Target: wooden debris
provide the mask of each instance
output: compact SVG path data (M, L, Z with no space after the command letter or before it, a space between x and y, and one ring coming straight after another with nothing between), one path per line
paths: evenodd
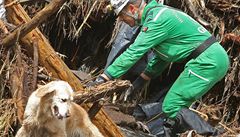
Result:
M33 54L33 38L37 38L38 39L39 55L39 61L40 65L44 66L52 75L53 77L61 79L69 82L70 85L76 90L81 90L83 89L81 85L81 83L76 77L70 70L67 66L60 58L56 53L45 37L40 31L39 29L34 29L20 40L20 41L30 56L34 55ZM10 7L6 8L9 22L18 26L31 20L21 5L17 4ZM5 0L6 3L9 3L13 0Z
M223 44L227 41L231 41L239 45L240 45L240 35L232 34L234 33L227 33L229 34L225 34L223 40L222 39L222 44Z
M15 105L15 101L12 99L1 99L0 102L0 124L1 122L0 131L1 129L0 135L1 137L5 137L9 136L8 134L12 132L14 132L13 126L16 126L17 122L17 113L16 106L13 105Z
M74 97L74 101L79 104L86 103L94 102L102 98L107 97L108 97L114 93L122 92L127 89L130 85L130 81L116 80L114 81L109 81L98 86L91 87L86 89L85 92L77 92Z
M27 98L24 93L24 86L25 80L24 82L25 70L26 72L25 67L26 63L22 60L21 56L21 52L20 45L17 45L16 48L15 52L16 54L16 64L15 62L13 66L12 64L12 71L10 76L11 88L12 93L11 94L13 95L13 99L14 99L16 103L17 111L18 120L19 120L21 124L23 119L24 110L27 100Z
M186 12L195 18L195 19L206 27L215 35L219 38L220 36L221 43L228 52L231 60L229 71L224 81L215 91L212 95L204 96L202 100L199 100L199 104L196 112L200 113L201 115L210 120L217 114L218 118L212 121L219 123L229 132L223 136L230 136L235 135L240 132L239 123L239 114L240 110L239 103L239 81L240 71L239 67L240 55L239 57L240 48L239 27L237 27L240 21L239 12L239 0L226 1L208 0L210 1L198 0L170 0L167 4L175 2L179 2L182 4L169 5L175 7L184 6L183 8L188 10ZM113 89L107 92L107 89L111 87L99 89L99 87L93 87L96 89L83 89L80 82L72 73L64 63L58 56L42 33L37 28L31 31L25 29L31 26L24 26L35 18L30 19L18 2L22 0L6 0L9 21L17 26L11 35L9 35L4 39L0 38L0 40L9 41L14 43L18 36L20 38L22 47L28 51L30 56L37 55L34 51L38 50L39 54L39 64L43 66L47 69L49 76L46 76L42 74L36 74L37 67L35 67L33 77L37 78L36 76L52 80L61 79L69 82L72 87L77 91L79 91L75 98L75 101L83 105L84 109L89 110L89 115L100 130L105 136L123 136L114 123L112 122L101 108L105 101L100 99L103 97L107 97L113 93L111 92L120 92L125 89L119 90ZM65 4L58 13L58 17L50 23L57 24L58 29L57 34L60 40L58 49L62 50L65 46L63 41L67 38L72 40L75 38L76 42L81 39L82 31L87 32L89 31L82 28L94 28L92 21L96 22L102 20L104 21L98 9L103 5L102 1L97 3L93 0L86 1L82 2L73 0ZM22 91L26 84L23 71L26 70L22 65L18 68L12 68L20 74L12 73L17 75L13 78L19 81L9 81L13 83L10 87L14 90L18 89L18 97L22 96ZM81 46L77 46L77 50L74 50L74 55L71 60L72 62L81 59L78 55L86 51L81 44ZM18 101L17 107L20 106L18 110L18 117L21 117L21 109L24 105L23 100L19 99L11 99L11 102ZM9 59L1 62L0 70L0 74L5 73ZM89 42L87 45L98 45L98 48L94 48L97 53L102 47L98 44ZM6 32L6 28L0 19L0 26L1 32ZM34 57L33 67L38 64L38 59ZM93 101L95 105L84 105L84 103L88 103ZM52 32L51 25L45 24L49 27L47 31ZM38 25L39 22L33 22L36 24L31 24L33 28ZM204 105L205 104L215 104L209 107ZM7 58L12 57L7 50L8 53ZM92 4L96 5L94 10L92 8ZM33 8L34 14L38 11ZM84 36L89 35L84 32ZM95 35L90 35L91 39ZM1 82L6 79L0 79ZM28 34L23 37L24 33ZM96 40L90 39L91 42ZM98 61L103 59L97 58ZM2 56L4 53L0 51ZM198 3L203 3L203 6ZM90 48L85 46L85 49ZM33 49L37 47L40 49ZM12 34L13 37L9 38ZM84 90L85 92L79 93ZM95 61L94 59L90 61ZM6 106L5 104L1 106Z
M5 5L5 9L6 8L16 4L19 4L19 0L15 0Z
M104 104L104 99L97 101L93 103L93 104L89 110L88 112L90 119L93 119L103 106Z
M39 58L38 53L39 49L38 48L38 39L37 38L33 38L33 47L34 51L33 58L33 66L32 64L33 68L33 79L32 88L34 91L37 87L37 81L38 67L38 62Z
M79 104L86 103L92 103L93 101L93 104L89 110L88 113L90 118L93 119L102 107L104 104L105 98L107 98L115 93L122 92L126 90L130 85L131 84L130 81L116 80L114 81L109 81L100 85L88 88L87 89L85 92L83 92L75 94L74 99L75 102Z
M209 26L210 28L210 23L209 23L200 16L197 12L196 8L193 3L193 0L185 0L185 1L187 5L186 7L188 8L190 13L193 17L194 18L200 23L204 26L208 28Z
M3 34L7 34L8 32L8 31L3 21L0 19L0 34L2 31Z
M1 42L0 45L7 46L8 48L14 44L16 40L16 37L22 38L23 37L28 33L38 26L38 25L44 21L58 10L67 0L54 0L48 4L44 9L39 12L29 21L22 25L18 28L15 30L5 38L2 40L2 44Z

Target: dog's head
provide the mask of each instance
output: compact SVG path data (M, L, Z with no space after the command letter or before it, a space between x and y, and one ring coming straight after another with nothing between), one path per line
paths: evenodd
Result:
M63 81L53 81L43 86L37 90L36 95L38 98L39 96L42 103L43 104L45 104L44 108L47 112L50 106L51 110L52 115L59 119L61 119L65 118L69 116L69 111L71 103L71 102L73 99L73 90L69 84L67 82Z

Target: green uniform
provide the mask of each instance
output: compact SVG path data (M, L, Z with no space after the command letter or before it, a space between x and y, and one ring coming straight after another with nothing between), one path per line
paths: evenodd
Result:
M151 1L144 9L141 21L142 29L135 41L129 48L114 61L112 65L107 68L104 73L111 78L117 78L126 73L128 69L132 67L147 51L152 50L155 52L155 56L149 63L144 73L150 77L154 77L160 75L164 69L168 66L170 62L179 62L184 61L191 52L208 38L212 35L207 30L185 13L169 7L159 4L155 1ZM163 105L163 110L169 118L174 118L179 110L184 107L189 107L193 101L199 98L204 94L218 81L224 77L228 69L229 63L228 55L218 42L217 42L212 45L195 59L191 59L185 66L185 68L173 85L166 96Z

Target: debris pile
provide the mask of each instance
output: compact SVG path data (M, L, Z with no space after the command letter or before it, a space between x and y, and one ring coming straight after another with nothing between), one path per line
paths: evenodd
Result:
M81 70L94 75L101 73L106 62L111 43L118 32L121 22L115 20L116 18L113 13L106 10L106 6L109 4L109 0L70 0L66 2L62 0L40 1L21 1L5 0L5 7L0 3L0 9L6 10L7 21L1 10L0 11L0 105L0 136L13 136L22 121L24 108L28 97L38 86L52 80L61 79L67 81L77 92L75 101L84 106L88 111L93 105L87 103L91 102L96 105L96 108L100 110L95 117L96 111L91 111L92 116L94 122L103 134L107 136L124 136L108 116L99 106L102 97L109 97L116 92L120 92L129 86L129 81L112 81L101 86L86 90L83 86L86 81L81 81L72 73L70 69ZM182 10L194 18L216 36L227 52L231 61L230 67L228 72L224 79L214 86L208 94L203 97L194 104L195 110L198 113L214 125L220 124L226 131L223 136L233 136L240 133L240 121L239 117L240 113L240 86L239 81L240 77L240 68L239 64L240 58L240 0L234 0L218 1L216 0L165 0L165 4ZM81 92L89 90L94 92ZM168 76L163 75L162 79ZM93 103L96 99L98 103ZM51 11L51 8L56 8Z

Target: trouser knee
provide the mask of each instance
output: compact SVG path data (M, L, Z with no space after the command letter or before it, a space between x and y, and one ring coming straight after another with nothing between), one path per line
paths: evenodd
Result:
M176 104L174 107L174 104L171 104L167 102L163 102L163 104L162 109L166 117L168 117L174 119L176 116L179 110L176 106L175 108Z

